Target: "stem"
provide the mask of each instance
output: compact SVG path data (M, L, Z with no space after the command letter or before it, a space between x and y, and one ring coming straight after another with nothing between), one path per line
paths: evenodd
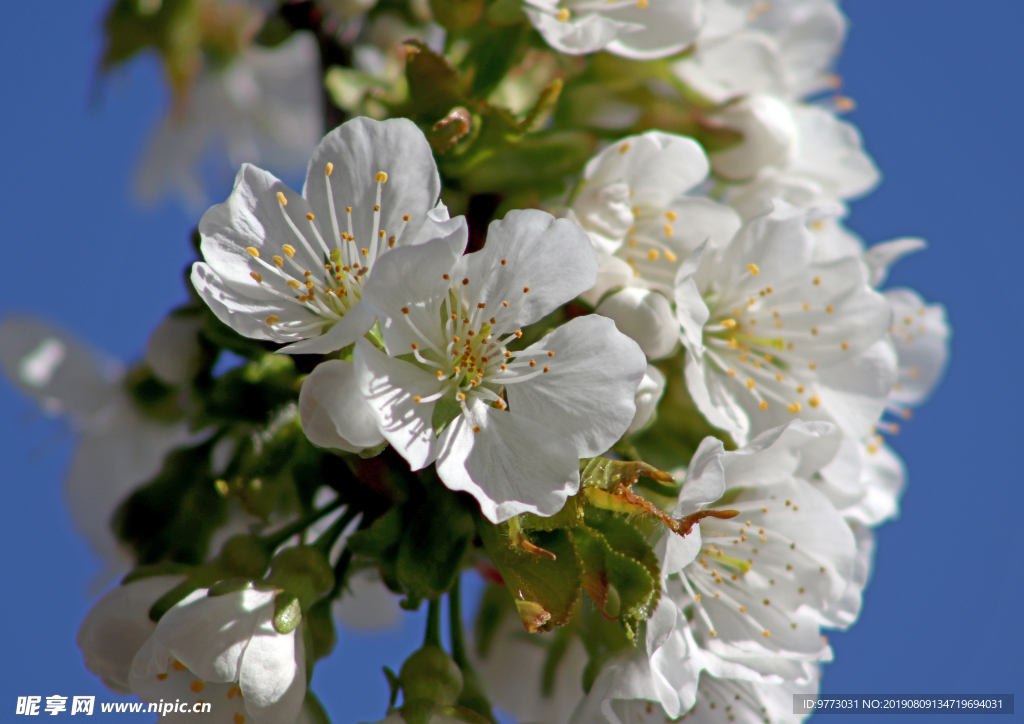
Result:
M461 608L460 581L461 576L456 576L453 586L448 593L450 634L451 640L451 656L460 669L466 670L470 665L466 655Z
M427 624L424 640L424 647L429 646L435 646L442 649L440 633L440 598L434 598L429 601Z
M344 505L344 501L339 497L337 500L333 501L321 509L314 511L274 533L267 536L262 539L271 550L275 549L293 536L301 532L306 528L317 520Z

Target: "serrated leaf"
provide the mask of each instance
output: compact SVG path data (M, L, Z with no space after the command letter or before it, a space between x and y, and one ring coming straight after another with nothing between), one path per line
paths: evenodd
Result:
M478 514L476 518L477 529L487 552L511 593L526 627L531 631L549 630L567 623L580 596L582 584L582 568L573 543L565 530L535 531L532 536L535 544L556 556L555 560L523 551L510 543L507 524L494 525Z
M549 517L544 517L528 514L521 515L520 524L524 530L552 530L560 528L570 528L582 524L584 512L582 496L576 495L568 498L564 506L559 512Z
M631 627L640 619L645 618L656 591L655 580L643 564L627 555L614 550L602 534L588 527L581 527L568 532L575 543L584 567L583 587L608 619L620 619Z

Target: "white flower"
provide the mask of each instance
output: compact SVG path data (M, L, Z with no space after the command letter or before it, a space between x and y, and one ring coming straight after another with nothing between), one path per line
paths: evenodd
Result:
M924 402L941 377L947 363L950 329L946 319L945 308L940 304L929 305L914 291L902 288L885 290L884 297L893 310L893 323L891 335L899 361L898 377L889 397L891 409L899 414L909 416L909 409Z
M884 441L881 435L856 440L844 437L834 460L820 471L820 480L816 480L817 488L827 496L843 517L852 523L864 526L874 526L896 517L899 511L899 501L905 485L906 474L902 460Z
M80 625L76 641L82 652L86 667L110 688L119 693L130 693L129 674L134 658L155 630L156 624L149 617L149 610L158 599L184 580L183 575L145 577L119 586L109 591L91 608Z
M654 59L671 55L689 46L699 33L702 16L699 0L612 0L526 0L525 11L533 25L554 49L569 54L583 54L603 50L631 59Z
M485 692L493 705L514 716L517 721L541 724L566 724L584 695L582 687L583 672L589 658L579 636L571 635L563 653L558 654L558 661L550 681L545 686L546 663L553 654L556 638L565 635L558 632L535 634L526 633L518 616L506 615L498 625L485 656L478 658L474 662Z
M299 33L273 49L253 47L225 68L205 71L191 90L184 115L168 114L156 131L138 171L136 191L144 201L152 201L172 191L180 193L191 207L200 208L206 203L206 195L201 177L201 163L211 144L224 144L232 168L243 162L258 162L283 171L300 169L322 133L322 102L319 81L319 55L315 38L310 33Z
M259 724L292 724L300 714L306 694L306 656L302 625L283 635L274 628L275 592L250 589L210 596L207 589L200 589L191 594L164 614L151 637L135 657L129 678L132 691L144 701L175 700L211 701L218 721L242 723L250 720Z
M430 148L421 131L407 118L379 122L357 117L328 134L313 153L301 197L272 175L253 166L243 164L229 200L208 210L199 224L205 261L195 263L191 281L218 318L244 336L290 344L281 351L292 353L327 353L350 345L373 326L375 318L361 301L362 290L376 262L394 246L415 243L420 232L433 239L436 222L448 219L443 205L435 209L441 186Z
M800 131L790 107L779 99L766 95L751 95L713 114L711 118L722 126L740 132L743 137L739 144L710 154L711 165L717 174L729 180L739 181L751 178L765 168L786 168L794 161L800 137Z
M624 433L636 414L634 396L646 366L637 344L617 332L610 320L594 316L574 319L524 350L510 351L507 345L521 336L520 328L537 321L593 284L597 263L587 236L573 224L536 210L512 211L504 220L492 222L484 250L462 257L467 238L465 227L447 237L389 254L381 261L364 294L381 318L387 355L365 340L357 342L353 368L327 364L316 368L305 384L347 386L353 369L364 398L343 397L319 403L346 440L354 418L361 421L367 403L381 433L416 471L436 461L439 477L450 489L470 492L480 502L483 514L495 523L526 511L551 516L579 486L578 459L604 452Z
M693 53L673 66L675 73L695 90L717 104L750 93L765 93L789 100L795 100L834 86L836 78L827 72L840 49L846 32L846 20L833 0L800 0L767 3L754 0L737 3L719 0L705 3L705 27Z
M677 273L676 308L687 352L686 381L698 408L712 424L729 432L740 443L795 416L833 422L854 439L867 435L880 416L896 377L896 357L887 333L892 314L884 298L868 286L867 271L859 259L849 258L822 264L813 262L815 240L805 227L805 214L779 201L772 212L747 223L722 250L707 246L692 255Z
M128 493L158 473L169 450L196 440L198 436L190 433L184 423L166 423L144 415L125 389L124 371L120 363L60 330L30 318L10 316L0 321L0 363L10 380L40 403L49 414L66 416L79 437L65 482L65 493L74 525L106 564L101 580L127 568L132 558L111 530L111 516Z

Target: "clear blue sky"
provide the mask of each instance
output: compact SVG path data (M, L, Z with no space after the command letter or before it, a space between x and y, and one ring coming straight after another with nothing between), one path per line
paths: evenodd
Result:
M1021 240L1024 104L1020 91L1020 40L1024 26L1024 3L1009 1L882 2L847 3L853 27L839 70L858 107L851 115L885 176L879 191L854 205L851 226L871 243L903 235L924 236L932 248L899 264L888 285L906 285L947 306L954 328L952 361L941 389L893 441L911 471L901 519L879 529L877 565L860 621L849 632L831 635L837 660L825 668L824 694L945 695L1024 694L1021 518L1024 501L1024 478L1017 457L1021 435L1023 324L1016 312L1024 260ZM155 63L144 60L109 81L97 108L90 105L94 64L100 50L99 20L106 0L81 0L48 6L43 15L37 3L11 3L6 9L0 80L0 212L5 280L0 287L0 313L18 309L49 317L124 360L138 359L149 331L184 295L180 271L189 259L188 233L197 221L172 204L140 211L127 192L134 163L166 100ZM13 716L16 695L111 695L83 667L73 636L90 603L86 585L100 567L72 532L59 490L72 445L11 386L0 383L0 431L5 457L0 476L0 570L4 586L0 643L6 661L0 691L1 719ZM334 657L319 665L313 683L337 724L380 719L387 692L380 665L396 667L420 637L419 617L409 616L404 629L383 637L342 635ZM226 196L231 178L221 178L214 198Z

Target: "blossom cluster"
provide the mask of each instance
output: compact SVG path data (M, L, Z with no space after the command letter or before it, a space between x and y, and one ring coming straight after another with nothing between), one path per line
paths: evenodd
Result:
M299 23L294 6L203 1L193 18L207 51L234 32L232 61L177 88L193 122L172 116L159 135L143 192L175 182L200 199L194 163L215 128L228 133L231 158L275 162L273 148L311 152L301 192L258 165L242 162L229 196L200 217L188 301L154 330L143 361L127 370L62 331L21 316L0 322L0 360L7 375L49 412L66 416L81 438L66 486L73 519L113 575L133 570L88 613L77 636L88 668L113 690L146 700L212 700L215 722L324 722L327 714L307 686L315 663L333 649L335 622L374 628L428 601L426 642L390 681L386 722L496 721L492 705L530 723L583 724L670 721L795 721L791 694L814 695L831 650L823 631L855 622L872 568L875 527L898 516L904 464L884 439L927 398L943 374L950 332L943 309L909 289L882 289L891 264L925 243L903 238L867 247L845 224L849 200L871 190L880 177L855 128L837 115L850 107L830 69L847 30L835 0L651 0L410 3L404 15L363 3L323 2ZM354 116L307 147L320 102L312 32L348 59L324 74L331 107ZM471 648L459 617L459 576L472 569L489 581ZM170 23L164 12L115 5L111 17ZM450 656L439 639L441 597L452 612ZM171 80L185 50L161 47ZM291 36L261 48L253 44L290 24ZM222 372L226 351L242 363Z

